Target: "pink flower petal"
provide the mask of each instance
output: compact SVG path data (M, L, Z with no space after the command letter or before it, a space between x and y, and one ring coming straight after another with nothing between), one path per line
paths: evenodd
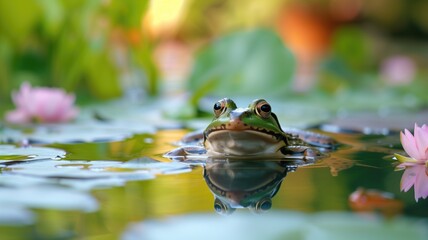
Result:
M407 169L408 167L412 167L416 165L418 163L409 162L405 162L407 163L402 163L398 165L397 166L398 169Z
M56 92L58 93L54 96L56 104L52 107L52 113L50 116L50 120L54 122L62 122L67 121L75 117L77 113L77 108L76 110L73 106L74 100L74 95L69 95L65 94L65 92L61 91L63 92Z
M70 108L72 109L67 109L69 110L60 116L62 117L58 120L62 122L68 121L75 118L77 115L79 111L77 108Z
M31 103L31 94L32 90L31 86L28 82L24 82L21 86L19 91L12 94L12 99L14 103L18 108L22 108Z
M17 124L22 124L29 123L31 120L31 116L27 115L26 112L24 112L18 109L18 110L11 111L7 113L5 118L7 122Z
M428 176L426 172L426 168L425 165L419 165L414 167L417 168L417 173L416 180L414 184L414 189L416 202L419 198L423 198L424 199L428 197Z
M56 104L53 119L56 121L66 121L74 117L74 114L77 113L73 107L74 99L74 95L66 95L64 92L59 94L56 97ZM73 112L75 113L70 113Z
M423 137L424 135L424 141L426 142L425 149L425 153L424 151L426 159L424 160L428 160L428 126L424 124L423 124L421 128L420 128L422 132Z
M417 160L427 160L428 158L428 157L426 154L426 152L428 148L428 131L426 131L427 128L423 126L422 128L418 127L416 123L415 125L414 133L414 137L416 144L417 148L419 152L419 157L421 157Z
M407 129L403 130L405 131L404 133L402 132L400 133L400 137L402 145L407 154L411 157L418 160L420 159L419 152L416 145L416 141L412 134Z
M78 111L74 106L75 98L73 94L67 94L64 90L56 88L38 87L32 88L30 84L26 83L23 83L18 92L12 94L13 100L17 108L16 113L12 113L8 118L12 121L17 122L22 122L24 121L29 122L34 119L44 122L51 123L68 121L76 116Z
M400 185L401 191L407 192L414 184L415 183L418 170L417 166L412 166L406 168L402 176Z
M37 99L36 103L36 107L37 111L35 114L44 122L55 122L55 115L59 113L57 113L58 105L58 101L57 97L54 92L51 92L43 90L42 91L38 91L36 96L34 97Z

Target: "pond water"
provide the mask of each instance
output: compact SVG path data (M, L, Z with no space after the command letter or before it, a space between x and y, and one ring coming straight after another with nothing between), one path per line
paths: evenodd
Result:
M347 121L336 122L332 120L311 130L330 136L340 142L341 146L326 157L310 164L266 159L255 161L237 161L219 160L206 162L202 160L188 161L172 161L162 155L176 147L173 143L189 132L185 125L174 122L162 121L162 127L151 124L137 124L139 118L122 122L116 119L111 121L61 126L30 127L26 129L3 127L0 149L0 239L344 239L386 239L426 239L427 233L428 200L416 202L412 190L405 193L400 191L401 172L394 171L395 162L392 153L403 153L397 131L373 131L369 134L364 134L365 125L346 127ZM330 130L341 128L347 131L335 132ZM238 198L241 204L229 200ZM360 209L368 210L361 214Z

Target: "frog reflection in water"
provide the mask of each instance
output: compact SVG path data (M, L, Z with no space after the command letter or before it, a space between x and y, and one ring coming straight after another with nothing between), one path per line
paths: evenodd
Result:
M221 214L229 214L238 208L248 208L252 211L258 213L264 212L270 209L272 205L272 199L278 191L284 178L286 177L288 171L291 169L285 161L265 160L237 160L233 161L216 159L207 161L204 170L204 178L210 190L215 195L214 207L215 211Z
M257 158L261 157L274 158L305 158L307 159L319 157L321 152L334 148L336 144L334 140L326 136L306 131L297 130L283 131L277 118L268 102L263 99L254 100L247 108L238 108L231 99L225 98L215 103L213 108L215 116L213 120L203 132L192 133L186 136L183 141L186 144L197 141L202 141L203 147L199 146L186 146L166 154L167 157L182 156L186 159L188 155L196 154L205 154L209 157L250 158Z

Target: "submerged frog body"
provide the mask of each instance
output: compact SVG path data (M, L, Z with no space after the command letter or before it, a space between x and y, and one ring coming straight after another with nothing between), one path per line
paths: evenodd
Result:
M209 157L253 158L266 157L288 157L309 158L319 156L321 151L333 148L336 143L331 138L318 134L305 131L283 131L277 118L268 102L263 99L254 100L247 108L238 108L232 99L224 98L214 104L213 110L215 116L213 120L202 133L190 134L185 141L201 139L204 150L198 150L198 154L205 153ZM174 151L166 155L168 157L174 156L174 154L183 155L188 155L194 153L195 148L186 148L179 151Z

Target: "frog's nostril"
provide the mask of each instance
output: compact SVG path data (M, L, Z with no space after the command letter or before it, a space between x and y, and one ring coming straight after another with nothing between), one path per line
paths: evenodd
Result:
M230 120L239 120L241 118L242 114L243 113L237 112L231 112L230 115Z
M230 115L231 120L239 119L241 115L241 113L239 112L231 112Z
M235 110L231 112L230 111L230 116L231 120L240 119L242 115L243 116L246 112L245 109L237 109Z

